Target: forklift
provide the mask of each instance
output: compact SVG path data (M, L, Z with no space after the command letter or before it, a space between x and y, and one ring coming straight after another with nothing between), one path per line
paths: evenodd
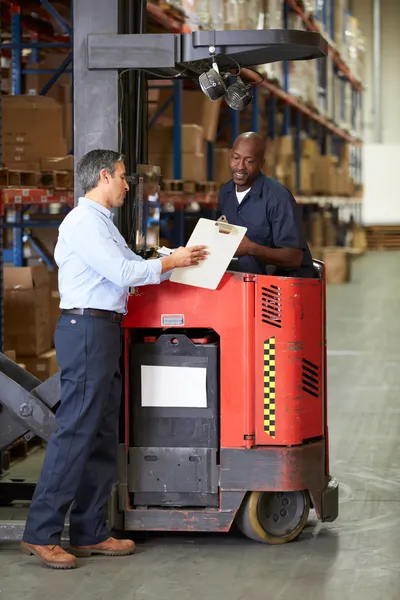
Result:
M117 477L109 506L109 527L123 531L228 532L235 523L247 537L262 543L279 544L295 540L306 525L311 507L322 522L333 522L338 516L338 482L330 475L327 404L326 295L324 264L315 260L316 278L306 280L238 272L232 262L215 291L169 282L137 289L129 297L127 314L123 322L124 337L123 368L124 378ZM116 221L135 252L151 257L158 249L146 247L146 217L149 188L153 197L162 181L158 167L146 164L146 71L154 78L188 80L197 84L211 102L223 96L235 111L251 103L251 86L238 77L230 86L232 63L247 68L274 61L315 59L327 55L327 44L319 34L299 31L202 31L180 34L145 34L145 2L126 0L124 13L118 0L99 0L95 16L89 0L74 1L74 98L75 154L77 158L95 146L119 149L120 117L119 77L125 77L127 85L122 94L132 105L123 109L123 146L132 189ZM42 382L0 353L0 451L22 437L48 439L55 427L60 395L59 373ZM0 479L0 504L31 499L36 482ZM0 540L21 540L25 523L15 520L0 523Z

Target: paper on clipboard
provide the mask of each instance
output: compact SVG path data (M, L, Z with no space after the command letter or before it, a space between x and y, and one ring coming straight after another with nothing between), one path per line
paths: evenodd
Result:
M200 218L186 246L201 245L206 245L208 253L207 259L195 266L174 269L171 275L170 281L174 282L213 290L217 288L247 230L245 227L228 224L225 218L217 221Z

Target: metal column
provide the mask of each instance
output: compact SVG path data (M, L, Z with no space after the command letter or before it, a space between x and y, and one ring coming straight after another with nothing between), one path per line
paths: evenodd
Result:
M381 0L373 0L373 55L374 105L375 109L374 128L374 143L381 143L382 139L382 129L381 106Z
M96 0L95 11L93 0L74 0L73 7L74 38L73 42L74 64L74 147L77 160L90 150L98 148L106 148L115 151L119 151L118 120L118 72L114 70L89 70L87 64L87 39L88 33L118 32L118 0ZM75 203L82 192L75 177Z
M12 70L11 93L13 95L17 95L21 94L21 46L20 48L21 40L21 10L19 6L13 5L11 11L11 35L12 45L11 58Z
M3 274L4 263L3 248L3 218L2 214L1 199L0 201L0 352L4 352L4 297ZM2 165L2 142L1 144L2 136L2 95L0 92L0 165ZM0 90L1 88L2 80L1 69L0 70ZM1 472L1 463L0 465L0 474ZM1 453L0 455L0 461L1 459Z

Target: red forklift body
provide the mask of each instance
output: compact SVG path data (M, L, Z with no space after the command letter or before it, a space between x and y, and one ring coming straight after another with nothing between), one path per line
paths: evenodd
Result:
M277 543L294 539L305 525L310 506L314 507L319 518L324 521L336 520L338 512L338 485L329 475L326 389L325 282L321 263L319 279L299 279L226 272L216 291L166 282L159 285L140 288L129 298L128 313L124 320L125 340L125 430L124 447L126 476L120 472L119 478L126 482L124 509L124 528L131 529L227 531L236 517L240 528L249 536L264 542ZM172 425L163 408L161 432L168 425L174 447L166 460L166 447L149 434L149 444L140 433L155 419L141 423L150 408L133 409L132 404L141 402L143 387L139 380L147 363L179 367L189 363L184 359L174 363L165 353L176 356L180 343L182 348L189 344L190 361L203 359L209 367L216 355L215 369L207 372L207 407L216 406L212 422L202 420L200 408L195 409L195 421L216 430L216 443L210 433L204 443L192 433L186 447L194 440L188 460L193 462L196 479L188 472L180 471L187 482L187 502L178 499L185 486L177 480L176 473L187 455L178 442L180 415ZM163 489L154 487L150 478L161 480L156 467L147 472L149 461L162 467ZM206 479L214 482L195 496ZM197 462L216 463L204 471ZM157 358L148 358L158 344ZM180 416L188 422L189 412ZM142 369L132 367L138 360ZM133 386L137 390L135 398L131 395ZM175 471L174 477L168 477L168 471ZM189 379L187 394L192 394ZM210 383L215 374L217 385ZM178 408L170 406L171 415Z

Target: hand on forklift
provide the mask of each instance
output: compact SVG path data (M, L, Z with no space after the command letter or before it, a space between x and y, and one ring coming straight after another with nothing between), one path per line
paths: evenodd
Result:
M162 274L172 269L198 265L201 261L206 259L208 253L205 245L195 245L197 246L185 247L180 247L167 257L161 259L162 267Z

